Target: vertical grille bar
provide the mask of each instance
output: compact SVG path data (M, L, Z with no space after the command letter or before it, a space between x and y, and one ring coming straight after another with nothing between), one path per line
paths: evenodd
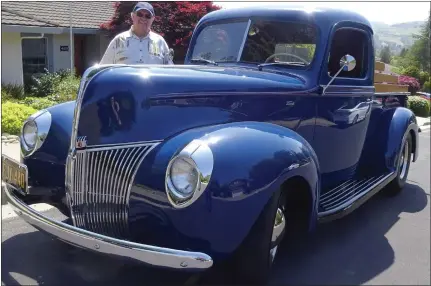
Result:
M159 143L147 143L145 144L137 144L126 146L118 146L94 148L83 150L78 150L75 158L73 159L71 168L72 172L72 176L71 189L68 191L71 198L71 211L74 225L78 227L102 234L120 238L124 238L128 236L128 200L131 187L138 168L145 157Z

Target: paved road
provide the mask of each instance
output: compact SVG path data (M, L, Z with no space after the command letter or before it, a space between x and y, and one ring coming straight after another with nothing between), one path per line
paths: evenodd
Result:
M420 133L420 161L412 165L407 186L402 194L394 198L388 198L381 195L377 196L346 218L330 224L321 225L316 233L307 239L292 245L285 246L280 250L270 285L303 284L387 284L430 285L430 208L429 204L430 188L430 129ZM126 285L131 284L151 285L162 284L200 284L229 282L220 272L213 272L196 280L187 275L123 264L118 261L71 247L37 231L19 219L2 220L2 285L30 284L49 285L58 284L65 285L116 284ZM46 215L60 218L61 214L51 209Z

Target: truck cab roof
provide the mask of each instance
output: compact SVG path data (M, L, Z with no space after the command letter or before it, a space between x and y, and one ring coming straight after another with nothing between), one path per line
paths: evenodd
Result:
M201 23L209 21L237 18L269 17L274 18L280 18L304 20L313 22L320 27L326 26L327 27L331 27L337 23L346 21L353 22L369 27L372 30L371 24L365 17L358 13L353 11L323 7L321 8L313 8L311 9L307 8L291 7L284 5L276 5L278 6L264 7L253 7L237 8L217 10L206 15L201 19Z

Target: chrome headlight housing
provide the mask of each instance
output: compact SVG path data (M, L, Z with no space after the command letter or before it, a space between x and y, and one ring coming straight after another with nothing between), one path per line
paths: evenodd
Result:
M194 140L178 153L169 163L167 169L165 181L165 186L168 199L175 208L183 208L188 206L198 199L202 194L206 188L210 180L214 163L212 151L205 142L198 140Z
M46 110L42 110L30 116L24 123L22 127L20 139L21 150L23 157L28 157L41 147L45 140L47 136L51 126L52 118L50 112Z

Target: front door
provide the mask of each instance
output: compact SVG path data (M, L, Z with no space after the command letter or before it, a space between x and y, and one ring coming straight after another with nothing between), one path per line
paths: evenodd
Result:
M373 50L370 32L364 29L341 27L336 30L331 42L330 54L327 66L323 67L323 79L326 74L328 81L340 70L340 60L346 53L356 58L356 67L350 71L342 71L331 84L324 94L317 98L317 115L313 146L318 156L322 175L322 194L344 182L358 175L358 165L360 161L370 119L372 99L374 94L372 79L373 70L369 70L371 65L370 60L374 67L373 56Z

